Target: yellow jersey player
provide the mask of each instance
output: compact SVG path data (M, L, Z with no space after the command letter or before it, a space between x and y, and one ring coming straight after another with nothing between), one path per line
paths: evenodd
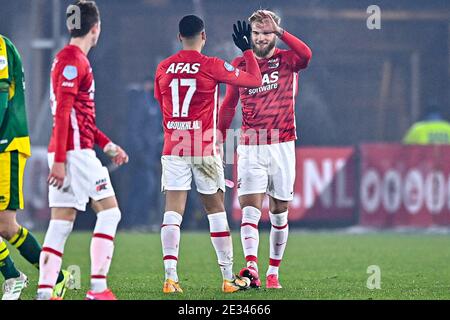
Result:
M40 246L30 231L16 222L16 210L23 209L24 203L22 190L23 182L23 177L26 161L31 154L27 122L24 91L25 91L23 66L20 55L12 42L0 34L0 271L5 279L2 300L19 300L22 290L27 286L28 280L26 275L17 270L10 256L4 239L17 248L20 253L26 260L37 268L39 267ZM68 272L59 272L58 283L53 293L54 297L63 297L70 277Z

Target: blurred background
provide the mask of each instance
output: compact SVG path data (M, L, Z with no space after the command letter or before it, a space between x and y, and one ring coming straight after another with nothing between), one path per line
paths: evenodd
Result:
M307 43L313 51L313 58L308 68L300 73L296 108L299 155L296 191L299 195L293 203L293 224L318 228L333 226L352 226L368 220L368 226L396 227L392 213L408 209L408 201L421 201L419 210L408 215L425 217L416 224L409 218L399 218L399 225L430 226L437 224L433 218L440 214L442 226L450 223L450 169L441 164L450 163L450 154L447 147L431 147L409 162L401 158L410 151L402 149L383 149L378 143L399 144L412 124L420 120L429 104L438 105L443 118L448 120L450 113L450 2L446 0L341 0L337 1L311 0L244 1L240 0L97 0L102 20L102 33L97 47L89 54L96 81L97 122L100 128L130 154L130 164L110 172L123 214L121 228L159 231L164 203L160 190L160 153L162 145L161 113L153 95L153 76L158 62L181 48L177 40L178 22L183 15L194 13L204 18L208 38L204 53L230 61L240 53L231 40L232 24L239 19L245 19L254 11L261 8L273 10L282 17L282 27ZM68 41L65 25L65 9L74 1L58 0L0 0L0 32L14 42L23 58L27 83L27 108L33 155L28 164L25 184L26 214L21 218L33 228L46 228L49 216L45 179L47 174L46 149L51 130L51 118L49 100L49 76L53 57ZM190 193L184 228L208 227L195 193ZM414 189L407 186L409 167L420 166L420 158L435 152L428 167L420 169L423 177ZM374 4L381 8L381 29L369 30L367 8ZM364 173L389 155L393 157L378 174L378 184L368 178L366 191ZM227 207L237 226L239 219L235 196L231 189L227 196ZM77 228L91 228L95 216L81 214L77 222ZM390 168L398 169L398 178L383 178ZM374 143L381 148L375 158L367 159L375 148L367 147ZM314 181L308 168L315 168L322 180ZM335 161L329 177L326 173L327 159ZM383 223L371 221L376 212L383 215ZM428 206L427 189L432 203L437 200L443 206ZM379 207L369 206L378 193ZM428 169L436 167L436 162L440 167L439 175ZM233 126L239 127L240 119L238 111ZM228 177L233 175L233 167L226 168ZM99 156L106 165L109 161L98 151ZM340 209L346 209L345 214L338 215ZM308 192L312 200L306 201ZM370 219L362 218L366 212ZM315 161L311 166L307 159Z

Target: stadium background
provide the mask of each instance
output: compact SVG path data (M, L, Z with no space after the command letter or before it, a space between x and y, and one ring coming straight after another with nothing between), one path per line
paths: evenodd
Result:
M159 61L180 48L176 38L178 20L185 14L194 13L204 17L208 39L204 53L217 56L230 61L239 53L231 39L232 24L238 19L244 19L257 8L270 8L281 15L283 27L304 40L313 49L313 59L310 65L300 76L300 91L297 101L297 125L299 137L298 147L351 147L354 151L354 168L350 183L357 190L361 173L361 144L380 142L398 143L410 125L419 119L426 105L433 102L441 105L446 116L450 117L450 3L444 0L359 1L355 0L323 1L293 1L131 0L97 0L102 19L102 32L98 47L89 54L95 74L98 124L111 138L130 153L131 162L126 166L110 173L124 214L121 225L122 229L159 230L163 202L159 190L160 169L159 154L162 142L159 107L144 91ZM49 103L49 73L53 56L67 41L64 16L65 7L73 1L57 0L0 0L0 32L13 40L23 57L27 83L27 99L28 119L34 155L30 160L25 181L27 214L21 216L25 224L37 229L45 229L48 222L48 214L45 179L46 175L45 148L51 131L51 119ZM184 225L186 229L207 228L207 219L202 215L197 196L192 192ZM349 219L330 223L322 221L309 224L301 220L292 225L316 227L351 226L360 222L360 206L356 203ZM381 9L381 30L369 30L366 25L367 6L377 4ZM94 215L80 215L76 227L80 229L92 228ZM446 194L448 205L444 205L442 215L450 215L450 183ZM227 211L232 212L233 196L227 196ZM449 153L443 152L443 161L449 160ZM232 167L228 165L227 176L232 175ZM235 127L240 120L237 116Z

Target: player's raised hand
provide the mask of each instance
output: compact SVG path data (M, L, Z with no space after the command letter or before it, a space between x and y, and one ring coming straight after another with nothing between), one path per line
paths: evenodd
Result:
M61 162L54 162L54 164L53 164L49 175L47 181L50 186L53 186L59 189L63 188L64 180L66 175L65 170L65 163Z
M111 142L105 146L103 151L111 158L113 163L118 166L122 165L128 162L129 158L126 152L119 146Z
M244 21L237 21L237 24L233 24L233 30L234 32L232 36L234 42L237 47L243 52L251 48L251 43L250 45L251 39L251 28L249 24L248 24Z
M257 22L258 29L259 28L264 31L262 32L270 33L274 33L279 37L283 34L284 30L278 25L268 11L264 10L258 10L257 12L257 16L263 21L258 23Z

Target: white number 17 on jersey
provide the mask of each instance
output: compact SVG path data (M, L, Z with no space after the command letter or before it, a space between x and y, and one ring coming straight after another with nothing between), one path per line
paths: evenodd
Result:
M182 105L181 113L181 117L187 117L190 105L191 100L196 89L196 79L173 79L170 84L172 95L173 117L180 117L179 89L179 86L187 86L189 87Z

